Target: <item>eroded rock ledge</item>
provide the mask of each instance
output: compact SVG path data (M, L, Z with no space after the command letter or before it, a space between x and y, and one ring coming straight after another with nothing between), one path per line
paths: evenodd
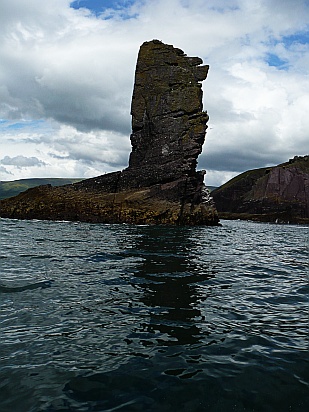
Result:
M197 157L201 153L207 127L208 115L203 111L201 81L207 78L208 67L197 57L188 57L181 50L156 40L142 44L137 62L131 110L132 117L131 152L128 167L122 171L107 174L71 185L59 187L41 186L27 191L15 197L0 202L0 217L26 219L73 220L112 223L163 224L218 225L217 212L204 184L204 171L196 171Z

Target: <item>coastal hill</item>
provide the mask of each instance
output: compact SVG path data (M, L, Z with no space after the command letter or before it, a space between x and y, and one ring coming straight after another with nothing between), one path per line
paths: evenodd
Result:
M221 219L248 219L260 221L265 221L281 223L309 223L309 155L305 156L296 156L288 161L277 166L252 170L242 173L220 187L211 192Z
M153 224L198 225L219 225L219 220L215 206L204 183L205 171L196 171L198 156L202 151L208 120L207 112L203 111L201 81L206 79L209 67L198 57L189 57L181 50L156 40L142 44L139 53L136 68L131 110L132 118L131 151L128 167L124 170L103 175L76 183L59 187L41 186L22 192L18 196L0 201L0 216L10 218L85 221L91 222Z

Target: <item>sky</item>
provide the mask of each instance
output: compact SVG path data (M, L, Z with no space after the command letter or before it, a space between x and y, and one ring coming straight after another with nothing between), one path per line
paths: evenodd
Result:
M217 186L246 170L279 164L297 155L309 155L309 0L76 0L11 0L0 2L0 181L8 181L25 178L62 177L88 178L127 167L131 146L130 142L131 122L130 109L136 61L140 45L145 41L157 39L181 49L189 56L199 56L210 66L208 77L203 83L203 104L210 117L203 151L198 160L198 169L207 169L205 184Z

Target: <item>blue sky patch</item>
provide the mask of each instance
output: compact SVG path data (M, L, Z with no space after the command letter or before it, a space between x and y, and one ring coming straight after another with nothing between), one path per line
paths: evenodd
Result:
M128 7L134 3L134 0L75 0L70 4L71 8L77 9L82 8L86 8L88 9L97 16L104 12L104 11L108 9L112 9L119 10Z
M269 66L272 66L277 68L281 70L283 69L287 69L288 68L288 64L287 61L283 60L275 54L269 53L266 57L266 61Z
M42 130L42 128L50 128L50 127L46 121L42 120L29 120L17 121L17 122L6 120L0 119L0 129L10 131L10 132L15 131L29 130L30 129L32 130L37 129Z
M297 33L289 36L282 37L282 41L286 47L290 47L295 44L309 44L309 31L306 31L304 32Z

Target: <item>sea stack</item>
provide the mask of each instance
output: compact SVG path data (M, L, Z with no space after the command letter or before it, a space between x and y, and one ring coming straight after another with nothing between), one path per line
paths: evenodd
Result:
M0 202L0 217L25 219L72 220L94 222L113 223L196 225L218 225L218 215L215 207L204 184L205 171L196 171L197 159L202 150L207 126L208 114L203 110L201 81L206 79L209 67L198 57L187 57L182 50L156 40L142 44L138 55L131 109L132 118L131 151L128 167L122 171L110 173L70 185L60 187L42 186L28 190L15 197Z

